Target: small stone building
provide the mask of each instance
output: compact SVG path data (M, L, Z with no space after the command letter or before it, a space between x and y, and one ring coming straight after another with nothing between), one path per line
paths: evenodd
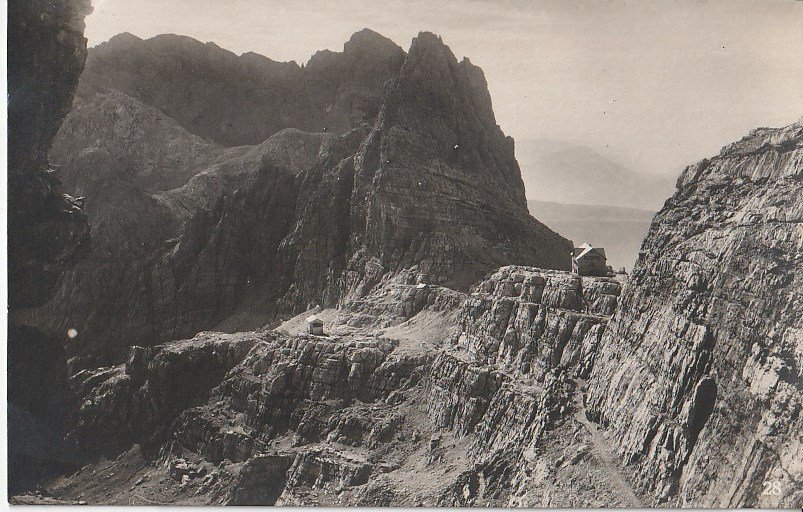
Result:
M607 260L604 248L596 248L587 243L585 243L580 246L574 248L572 263L572 269L574 273L583 276L606 276L612 273L607 264Z
M309 334L318 335L324 335L324 322L314 315L312 315L306 318L308 326L308 330Z

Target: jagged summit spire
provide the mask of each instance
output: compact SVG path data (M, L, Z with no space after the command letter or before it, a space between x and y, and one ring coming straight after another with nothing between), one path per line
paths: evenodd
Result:
M454 144L472 147L466 142L483 140L491 133L501 141L505 137L496 124L486 80L481 69L465 59L459 62L449 47L441 37L431 32L420 32L412 41L407 57L399 73L396 102L400 107L399 116L406 117L410 126L422 126L432 128L435 140L453 139L445 143L445 151L452 152ZM470 167L485 168L485 164L471 152L458 154L463 164ZM512 144L505 159L513 161ZM450 133L449 137L442 137L446 126ZM517 167L515 171L516 181L520 180Z
M430 42L436 44L444 45L442 37L439 35L429 31L420 31L414 39L414 41L418 40L424 42Z
M442 37L431 32L421 32L412 40L409 53L412 58L421 59L434 56L445 64L457 64L457 60L450 48L443 41Z

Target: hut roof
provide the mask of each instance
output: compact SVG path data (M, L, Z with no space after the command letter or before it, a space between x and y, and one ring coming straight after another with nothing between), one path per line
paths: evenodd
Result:
M578 260L586 256L592 252L595 252L603 257L606 257L604 248L595 248L590 244L586 242L580 246L574 248L574 259Z

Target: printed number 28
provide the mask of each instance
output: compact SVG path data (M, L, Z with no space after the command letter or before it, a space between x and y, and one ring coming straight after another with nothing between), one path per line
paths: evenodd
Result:
M776 480L777 481L767 481L763 482L764 490L762 495L770 495L777 496L781 494L781 482Z

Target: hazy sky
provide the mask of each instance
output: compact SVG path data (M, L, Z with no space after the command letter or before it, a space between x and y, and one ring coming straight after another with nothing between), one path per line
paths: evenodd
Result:
M86 36L93 46L125 30L143 38L162 33L184 34L239 53L253 51L278 60L306 62L317 49L340 50L351 34L367 26L394 40L406 50L417 32L427 30L440 34L459 59L466 56L485 70L499 125L516 139L545 138L581 142L640 171L678 174L683 166L718 152L720 148L758 126L782 126L803 116L803 1L639 1L371 0L92 0L96 10L87 20Z

